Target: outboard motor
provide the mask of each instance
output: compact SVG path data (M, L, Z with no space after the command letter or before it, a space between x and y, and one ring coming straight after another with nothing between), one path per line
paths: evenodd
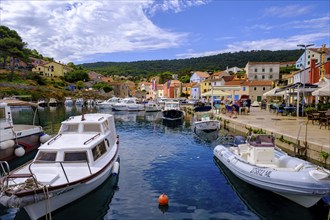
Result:
M238 146L240 144L244 144L246 142L246 138L242 136L235 136L234 139L234 146Z

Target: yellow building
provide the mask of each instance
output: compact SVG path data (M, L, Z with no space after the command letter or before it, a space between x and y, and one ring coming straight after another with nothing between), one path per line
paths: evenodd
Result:
M43 76L50 77L64 77L68 72L72 70L71 68L65 65L58 62L54 62L54 61L43 65L37 66L32 69L32 71L43 75Z

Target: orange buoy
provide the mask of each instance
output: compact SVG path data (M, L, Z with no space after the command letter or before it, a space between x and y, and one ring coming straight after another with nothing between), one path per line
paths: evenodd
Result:
M161 195L160 195L158 199L159 205L168 205L168 202L169 200L166 194L164 193Z

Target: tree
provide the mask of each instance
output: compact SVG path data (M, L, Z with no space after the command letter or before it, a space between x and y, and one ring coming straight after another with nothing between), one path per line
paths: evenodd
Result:
M113 88L105 82L99 82L92 85L92 87L93 89L98 90L104 89L102 90L107 93L113 90Z
M78 88L80 90L85 88L85 83L83 81L80 81L76 82L76 88Z
M87 71L88 70L80 69L80 68L67 73L65 76L65 80L72 83L78 81L85 81L85 82L89 80L89 79Z
M6 66L6 62L8 57L10 57L10 66L11 72L9 76L9 81L13 81L13 75L14 71L15 63L19 59L27 59L27 56L28 50L26 50L27 43L23 42L21 37L20 37L16 31L12 30L5 26L0 26L0 55L3 59L3 65L4 69Z

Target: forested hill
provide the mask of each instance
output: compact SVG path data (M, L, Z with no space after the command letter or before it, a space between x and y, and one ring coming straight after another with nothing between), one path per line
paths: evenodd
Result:
M103 62L89 63L81 64L84 68L102 73L106 75L130 75L134 76L141 75L147 76L159 74L165 72L175 73L181 75L190 73L192 71L217 71L225 70L228 65L229 68L236 66L242 68L246 65L248 61L253 62L280 62L295 61L303 54L304 50L281 50L277 51L262 50L258 51L244 51L232 53L225 53L212 56L185 59L165 60L144 61L128 62Z

